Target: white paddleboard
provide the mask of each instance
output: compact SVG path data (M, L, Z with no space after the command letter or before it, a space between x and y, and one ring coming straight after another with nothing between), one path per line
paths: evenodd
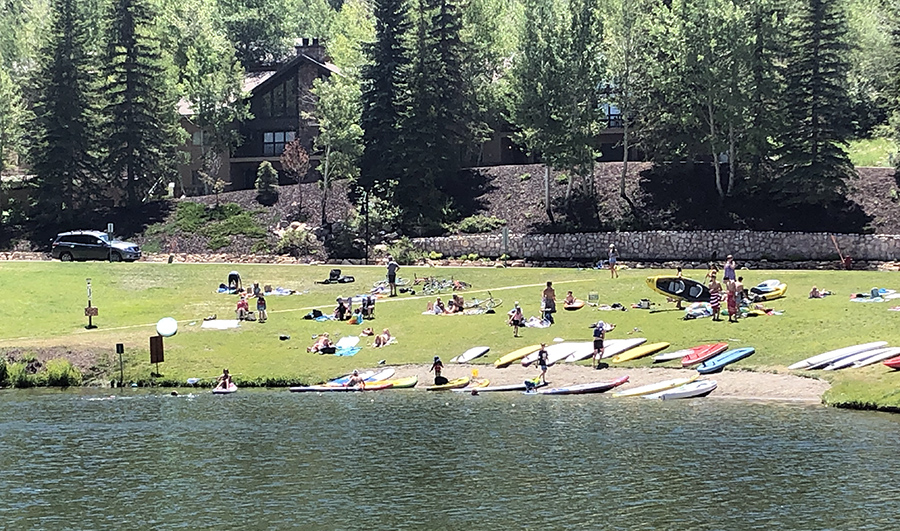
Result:
M716 389L718 383L714 380L699 380L675 388L648 395L643 396L647 399L658 399L665 400L691 398L707 394Z
M395 368L386 368L377 372L371 376L365 379L366 382L379 382L391 378L395 373Z
M551 355L548 351L548 366L560 362L564 361L572 357L590 357L593 352L593 346L592 342L574 342L568 344L572 347L570 353L568 349L560 349Z
M607 339L604 343L604 357L610 357L640 345L646 342L646 338L633 338L629 339ZM586 353L582 351L577 351L564 360L567 362L577 362L592 357L593 351L592 347L590 352Z
M486 354L491 348L484 346L477 346L469 349L462 354L456 356L449 361L455 363L467 363L473 360Z
M822 370L829 371L838 370L852 365L859 361L864 360L870 357L877 356L886 351L894 352L895 351L900 351L900 349L893 348L887 347L889 348L882 348L863 352L846 357L835 361L824 367Z
M866 352L870 357L865 358L854 363L852 368L858 368L873 364L900 355L900 347L888 347L890 348L878 349Z
M660 354L653 358L654 362L662 362L671 361L676 359L680 359L694 352L694 349L684 349L676 351Z
M548 363L551 358L563 359L575 352L577 343L562 342L550 345L546 347ZM520 363L524 366L528 366L537 361L539 350L524 357Z
M801 369L806 370L820 368L836 361L859 353L876 349L887 345L887 341L878 341L864 344L855 345L834 350L813 356L797 362L789 366L788 369L793 370L797 370Z

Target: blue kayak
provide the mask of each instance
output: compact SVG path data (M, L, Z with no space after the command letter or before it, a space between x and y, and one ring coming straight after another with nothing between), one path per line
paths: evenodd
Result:
M755 352L755 348L751 347L732 349L714 357L701 364L697 369L700 374L707 374L722 371L725 366L743 359L750 356Z

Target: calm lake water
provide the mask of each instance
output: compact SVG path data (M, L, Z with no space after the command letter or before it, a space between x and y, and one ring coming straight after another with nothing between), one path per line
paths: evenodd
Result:
M415 390L332 395L292 394L286 391L243 391L231 396L200 395L176 397L137 390L107 400L99 391L38 391L0 391L0 528L9 529L409 529L681 529L685 530L802 529L888 530L900 527L896 503L900 417L797 404L744 402L713 399L666 402L614 399L607 396L559 397L500 395L431 394Z

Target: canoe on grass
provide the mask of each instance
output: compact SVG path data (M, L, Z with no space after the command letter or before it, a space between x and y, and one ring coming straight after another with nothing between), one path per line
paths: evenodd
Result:
M463 353L457 356L450 359L450 362L455 363L467 363L473 360L486 354L491 348L484 346L478 346L469 349Z
M665 400L701 397L709 395L717 386L716 380L699 380L671 389L649 395L645 395L644 398L649 399L658 399Z
M469 384L471 378L467 377L462 377L450 381L446 384L438 385L427 386L425 390L431 391L435 391L450 390L456 388L460 388L464 387Z
M646 283L650 289L669 298L679 300L684 300L692 303L697 302L710 302L710 293L708 287L697 281L685 278L680 278L673 276L653 276L646 279Z
M669 347L671 343L665 342L659 342L650 344L638 346L613 357L611 361L614 363L620 363L644 357L656 353Z
M683 367L688 367L695 364L702 363L711 358L725 351L728 347L728 343L717 343L713 344L703 345L692 348L693 352L683 357L681 363Z
M494 362L495 367L500 368L509 366L512 363L519 360L532 353L540 349L540 344L530 345L513 351L503 356Z
M535 394L554 395L579 394L600 393L604 392L628 382L629 376L624 376L615 380L602 382L595 382L575 385L564 387L553 388L536 391Z
M699 378L699 374L696 373L691 376L667 380L638 387L615 393L611 396L616 397L624 397L641 396L656 393L681 386L692 382Z
M696 368L700 374L708 374L722 371L724 367L750 356L755 353L755 348L751 347L732 349L709 359Z

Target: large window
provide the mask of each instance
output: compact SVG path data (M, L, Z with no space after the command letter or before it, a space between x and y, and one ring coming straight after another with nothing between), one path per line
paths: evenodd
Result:
M261 96L259 104L261 108L257 112L258 116L262 118L281 117L289 117L297 115L297 82L295 77L291 77L282 83L276 86Z
M280 155L283 153L286 143L293 141L295 137L295 131L278 131L276 132L265 132L263 135L263 152L265 156L273 156Z

